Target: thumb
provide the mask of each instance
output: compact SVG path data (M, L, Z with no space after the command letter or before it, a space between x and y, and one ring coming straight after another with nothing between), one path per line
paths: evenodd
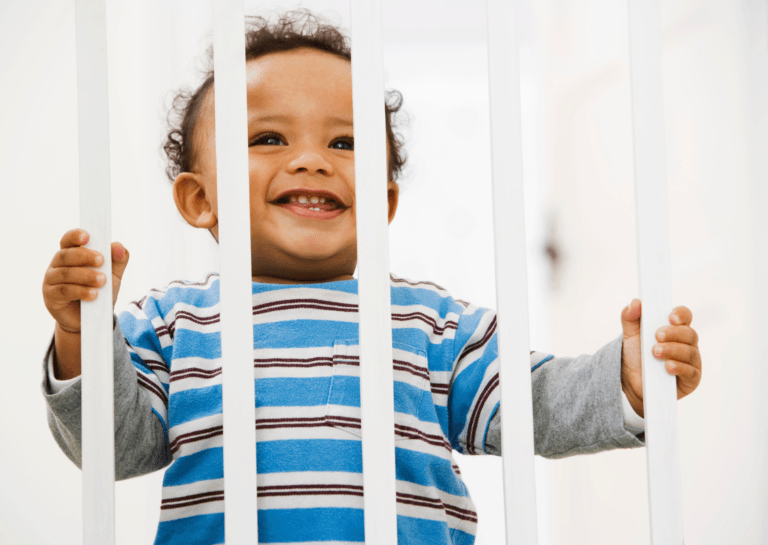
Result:
M115 304L123 275L129 259L129 251L123 247L121 243L116 242L111 245L112 260L113 290L113 305Z
M633 299L631 303L622 310L621 318L623 333L625 339L640 335L641 311L641 301L638 299Z

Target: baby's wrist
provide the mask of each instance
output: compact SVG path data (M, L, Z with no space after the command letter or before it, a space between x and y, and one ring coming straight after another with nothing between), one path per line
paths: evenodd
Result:
M71 335L76 335L80 336L81 332L80 330L74 330L61 325L61 324L57 322L56 325L56 333L62 332Z

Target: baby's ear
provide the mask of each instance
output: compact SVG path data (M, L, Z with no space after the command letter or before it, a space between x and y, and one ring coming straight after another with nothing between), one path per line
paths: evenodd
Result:
M193 227L200 228L210 229L217 224L217 218L212 208L211 202L207 197L204 186L198 174L188 172L180 173L175 180L173 186L173 195L176 206L183 218Z

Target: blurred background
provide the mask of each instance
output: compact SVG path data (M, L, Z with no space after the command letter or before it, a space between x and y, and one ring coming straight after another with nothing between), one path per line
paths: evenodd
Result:
M768 372L762 358L768 320L766 235L768 228L768 11L765 0L663 0L661 5L673 292L673 303L692 309L705 369L699 390L678 404L685 537L688 544L768 544L768 400ZM568 356L594 352L620 334L620 311L638 295L626 4L616 0L521 0L524 158L532 348ZM55 324L43 305L42 278L64 232L79 224L76 69L73 3L50 0L0 1L0 213L6 310L0 316L4 386L0 401L0 544L82 543L81 472L60 452L47 427L40 385L43 356ZM390 263L395 275L441 284L455 297L495 309L485 2L450 0L387 0L382 7L386 87L401 91L410 123L402 126L408 157L397 216L390 228ZM161 146L168 131L163 124L175 92L201 84L203 53L212 40L211 0L107 1L113 218L112 235L132 252L116 310L174 279L196 280L218 269L217 249L210 235L186 225L174 207ZM649 544L645 451L638 449L556 460L536 459L541 545ZM118 544L151 544L158 521L162 473L116 483ZM504 533L500 458L456 456L480 513L478 545L501 544ZM300 4L349 29L349 0L317 0ZM246 14L298 7L298 3L246 1ZM427 238L427 231L445 233L441 239Z

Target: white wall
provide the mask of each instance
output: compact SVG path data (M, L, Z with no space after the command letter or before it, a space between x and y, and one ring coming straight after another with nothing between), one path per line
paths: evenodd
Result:
M768 271L765 247L768 164L768 16L765 1L669 0L662 8L674 303L691 307L706 367L699 391L679 403L686 542L704 544L768 542L768 526L760 520L767 507L766 436L768 412L762 393L768 377L759 362L768 292L762 279ZM626 7L614 0L520 0L525 27L523 37L525 161L533 347L564 356L593 352L620 333L619 311L637 294L629 102ZM69 2L33 1L0 4L0 161L2 172L0 210L5 256L2 276L8 311L0 316L0 338L6 354L4 395L0 397L0 544L81 543L81 474L57 448L48 430L40 390L41 360L54 326L41 297L42 277L63 233L78 224L77 126L73 4ZM384 8L386 85L401 90L413 121L406 135L410 162L390 237L392 270L402 276L436 281L458 297L494 308L485 26L483 4L446 0L386 1ZM196 278L216 267L216 248L210 236L187 227L174 208L161 154L162 125L172 90L197 84L196 60L210 41L210 8L204 0L108 2L114 237L132 252L117 308L174 278ZM541 538L543 544L648 543L644 453L639 449L556 461L537 460ZM118 544L151 543L158 517L160 473L117 484ZM500 459L457 456L481 515L478 545L502 542ZM316 0L303 6L337 13L334 20L348 26L348 2ZM542 249L550 234L563 258L551 269ZM412 236L428 229L447 235L441 239ZM461 237L456 218L472 234ZM247 12L262 3L248 1ZM293 8L295 2L270 4Z

